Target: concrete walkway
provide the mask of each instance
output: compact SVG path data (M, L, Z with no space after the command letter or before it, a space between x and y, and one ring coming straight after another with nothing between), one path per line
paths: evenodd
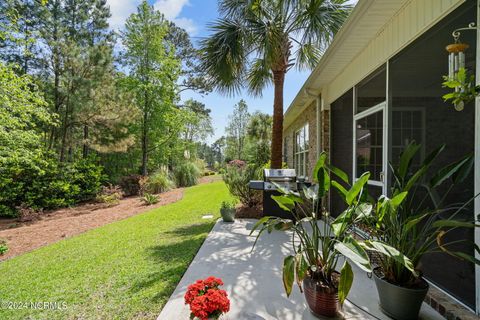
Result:
M231 302L231 311L221 319L227 320L280 320L317 319L310 313L304 297L297 287L293 289L290 298L287 298L283 288L281 272L284 256L290 253L290 237L288 233L278 232L262 235L253 252L250 251L255 238L248 235L256 220L238 220L234 223L217 222L159 316L157 320L189 320L189 309L184 303L183 297L189 284L198 279L205 278L211 275L222 278L225 284L222 288L227 291ZM343 307L343 316L347 319L389 319L379 311L377 292L373 281L362 271L355 269L355 280L348 299L356 304L346 301ZM421 319L430 320L444 319L424 303L421 313ZM362 310L368 311L371 315Z

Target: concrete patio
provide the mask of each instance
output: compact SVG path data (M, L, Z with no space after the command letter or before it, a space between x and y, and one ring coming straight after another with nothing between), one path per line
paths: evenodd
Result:
M291 251L289 234L284 232L275 232L263 235L258 242L253 252L251 250L255 238L248 235L256 220L238 220L234 223L225 223L218 221L202 246L159 316L157 320L183 320L189 319L189 309L184 303L183 297L188 285L201 278L205 278L211 275L222 278L225 284L223 288L227 291L231 302L230 312L221 319L236 320L276 320L317 319L309 311L304 298L298 287L294 287L291 296L287 298L283 288L281 270L284 256ZM390 319L379 311L377 292L373 281L362 271L355 269L355 280L351 291L343 307L343 315L345 319ZM420 319L429 320L444 319L424 303L421 312Z

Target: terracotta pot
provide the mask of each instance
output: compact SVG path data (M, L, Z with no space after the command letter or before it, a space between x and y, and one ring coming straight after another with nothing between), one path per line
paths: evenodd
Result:
M338 289L330 288L317 282L309 277L307 277L303 280L304 294L308 305L311 311L314 315L318 317L322 316L327 317L335 317L339 314L339 310Z

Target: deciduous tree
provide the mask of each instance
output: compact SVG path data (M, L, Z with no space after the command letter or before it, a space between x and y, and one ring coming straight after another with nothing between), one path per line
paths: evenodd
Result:
M136 12L127 19L125 31L122 36L125 49L124 58L125 66L129 69L128 84L135 96L135 101L141 112L142 119L138 127L142 153L141 168L141 173L147 176L149 154L177 136L182 127L178 125L182 113L175 105L177 98L177 81L180 69L180 62L175 57L175 50L172 44L165 39L168 32L168 25L161 13L157 11L144 0L139 6Z

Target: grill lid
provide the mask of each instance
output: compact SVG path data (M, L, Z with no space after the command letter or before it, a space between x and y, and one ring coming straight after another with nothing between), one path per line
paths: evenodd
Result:
M295 169L264 169L264 180L267 181L286 181L295 180L296 176Z

